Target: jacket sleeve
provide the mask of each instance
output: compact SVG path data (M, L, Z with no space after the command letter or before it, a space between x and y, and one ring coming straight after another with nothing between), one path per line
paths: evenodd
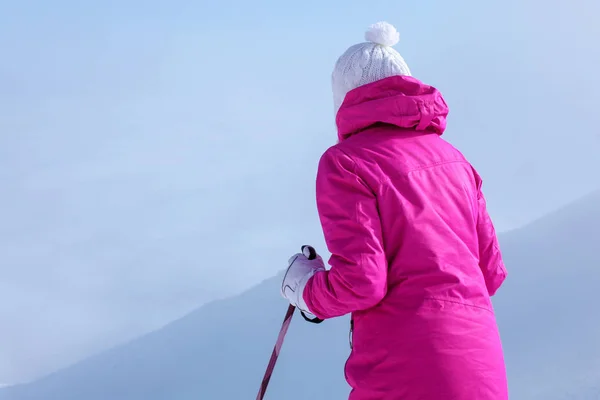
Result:
M375 194L356 173L356 164L351 158L336 147L331 147L321 158L317 172L316 193L317 206L326 244L331 256L329 263L331 268L327 271L316 273L308 282L303 293L303 297L312 313L322 319L337 317L353 312L370 308L379 303L387 292L387 262L383 248L381 227Z
M477 231L479 246L479 264L483 274L489 295L493 296L501 286L507 276L507 272L504 265L495 229L492 221L487 210L486 200L481 189L482 185L482 181L479 175L475 172L477 184L478 214Z

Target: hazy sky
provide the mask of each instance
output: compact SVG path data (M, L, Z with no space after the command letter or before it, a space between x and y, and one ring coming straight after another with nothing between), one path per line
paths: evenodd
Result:
M176 0L172 2L121 0L99 2L0 0L0 254L0 343L11 343L0 348L0 383L27 379L163 324L209 299L235 293L278 271L301 243L323 244L314 203L314 176L319 155L336 140L329 75L336 59L347 47L363 39L364 29L372 23L384 19L396 25L402 35L398 48L415 76L441 89L451 108L446 138L459 147L482 174L493 217L501 231L516 227L600 187L600 132L595 119L600 98L598 26L594 18L600 10L597 0L512 0L496 4L478 1L306 1L299 3L266 0L217 2Z

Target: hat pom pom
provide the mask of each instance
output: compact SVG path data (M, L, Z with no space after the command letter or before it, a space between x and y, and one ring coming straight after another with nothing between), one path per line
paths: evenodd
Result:
M395 45L399 42L400 36L398 32L394 26L386 22L377 22L369 27L365 34L365 39L370 42L380 45L390 47Z

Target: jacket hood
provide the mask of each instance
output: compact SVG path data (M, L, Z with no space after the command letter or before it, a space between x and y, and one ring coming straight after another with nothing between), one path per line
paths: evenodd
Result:
M358 132L378 123L390 124L405 129L420 131L442 135L446 127L446 120L449 110L447 105L440 91L433 87L425 84L413 77L407 76L392 76L372 83L361 86L347 93L345 99L336 116L336 123L338 130L338 138L340 142Z

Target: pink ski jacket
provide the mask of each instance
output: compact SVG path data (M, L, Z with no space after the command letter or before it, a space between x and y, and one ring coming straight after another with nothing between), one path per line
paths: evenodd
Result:
M448 108L440 92L412 77L394 76L349 91L337 115L339 143L327 150L320 160L317 177L317 206L327 246L331 254L329 271L316 273L306 285L303 296L311 312L322 320L351 313L352 351L345 367L346 378L351 388L350 400L504 400L509 397L501 342L490 298L502 284L506 275L494 228L486 209L481 178L459 151L440 137L445 130Z

